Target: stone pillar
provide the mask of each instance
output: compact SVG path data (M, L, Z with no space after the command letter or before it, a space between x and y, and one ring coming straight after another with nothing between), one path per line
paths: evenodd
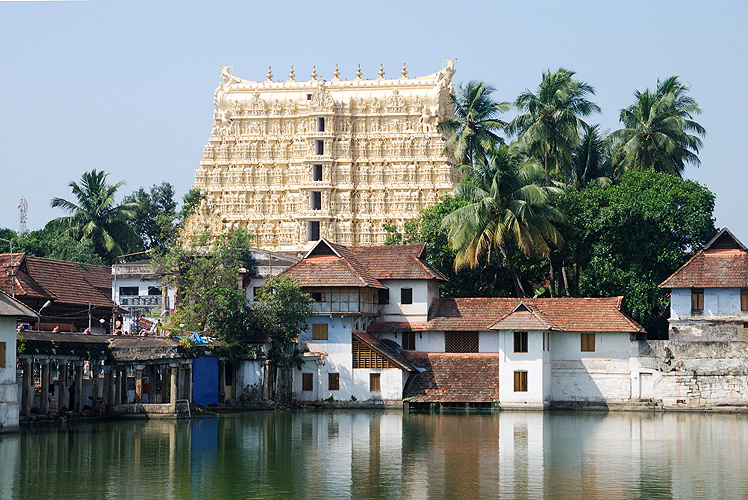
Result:
M143 387L143 371L145 367L144 365L135 365L135 403L142 403Z
M112 367L107 365L103 366L104 378L104 388L102 396L104 400L102 403L105 409L109 405L113 404L114 387L112 375Z
M119 366L117 371L118 383L117 391L118 395L117 398L118 404L128 404L127 383L127 366Z
M169 363L170 371L170 382L169 403L174 404L179 397L178 388L178 381L179 363Z
M44 359L40 360L41 368L41 380L40 384L41 388L40 393L40 409L42 415L47 415L49 411L49 400L50 366L50 359Z
M75 407L74 411L77 413L81 412L84 404L82 395L83 381L83 361L75 361Z
M59 360L59 373L58 384L59 388L58 407L58 412L64 407L68 408L68 360Z
M225 395L226 385L226 362L219 359L218 376L218 397L220 403L225 403L226 399L226 393Z
M22 396L21 413L25 416L30 416L34 393L33 376L33 359L24 358L23 361Z
M103 397L100 386L101 361L97 359L91 361L92 379L92 390L94 395L98 395Z
M148 398L149 404L154 404L156 401L156 386L158 382L159 371L157 365L149 365L148 368L149 388L148 389Z
M190 403L192 400L192 366L191 362L184 364L184 395L183 399L187 399Z

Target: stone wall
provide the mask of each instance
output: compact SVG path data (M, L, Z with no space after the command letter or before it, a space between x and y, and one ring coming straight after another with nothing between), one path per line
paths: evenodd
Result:
M636 375L635 371L652 374L652 399L662 404L665 408L693 407L736 406L748 406L748 341L640 341L639 346L638 368L632 364L632 377Z

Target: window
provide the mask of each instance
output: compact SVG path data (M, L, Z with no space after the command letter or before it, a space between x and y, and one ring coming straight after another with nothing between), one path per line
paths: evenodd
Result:
M400 368L380 353L373 350L369 345L354 337L352 344L353 366L354 369L387 368Z
M310 194L310 209L313 210L321 210L321 192L319 191L311 191Z
M339 373L328 373L328 390L331 391L335 391L339 390L340 386L339 377Z
M528 371L514 371L514 392L528 392Z
M370 391L375 392L381 391L381 374L379 373L370 373Z
M325 118L323 117L317 117L316 124L317 122L317 132L324 132L325 130Z
M6 366L6 343L4 342L0 342L0 368L5 368Z
M120 290L119 294L122 296L137 296L139 293L139 287L135 286L133 287L120 287L119 290Z
M404 350L415 351L415 332L403 332L402 345L402 349Z
M320 239L320 221L307 221L307 241L316 241Z
M311 373L303 373L302 376L302 391L304 391L309 392L313 390L313 374Z
M744 288L745 289L741 289L741 311L748 311L748 289Z
M322 181L322 165L320 164L313 164L312 167L312 180L315 181Z
M479 353L479 332L459 332L445 332L445 352L450 353Z
M528 353L528 332L524 331L514 331L514 353Z
M412 288L402 288L401 291L401 304L412 304L413 302L413 292Z
M595 352L595 333L581 333L581 352Z
M379 289L378 292L378 304L380 305L384 305L389 304L389 289Z
M306 94L306 96L307 100L311 100L312 98L312 94Z
M312 324L312 340L328 340L328 324L324 323L320 324Z
M692 311L703 311L704 307L704 288L691 288L691 307Z
M326 293L324 292L312 292L311 295L314 301L317 302L326 302Z
M315 154L318 155L324 155L324 141L322 140L315 140Z
M151 296L158 296L162 295L162 291L161 288L156 287L152 286L148 286L148 295Z

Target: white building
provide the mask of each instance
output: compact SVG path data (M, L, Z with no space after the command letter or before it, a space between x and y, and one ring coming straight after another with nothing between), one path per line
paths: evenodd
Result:
M38 315L25 305L0 291L0 433L17 431L19 427L19 416L20 412L18 396L16 361L16 328L18 321L38 321Z
M669 340L748 340L748 249L725 227L687 262L661 284L660 287L671 290L671 300L669 324Z
M298 278L315 300L315 315L309 319L310 329L299 340L310 353L294 388L298 400L373 400L398 400L406 397L413 403L428 404L434 402L461 405L489 405L498 403L503 407L544 408L555 402L598 403L627 401L639 394L638 370L633 372L631 359L639 355L637 336L643 336L643 329L620 311L622 298L568 298L540 299L494 298L438 298L438 283L445 278L423 261L424 244L369 247L348 247L322 240L300 261L285 272Z

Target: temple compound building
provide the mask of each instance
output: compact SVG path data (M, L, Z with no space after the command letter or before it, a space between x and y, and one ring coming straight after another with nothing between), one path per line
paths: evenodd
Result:
M452 61L446 61L440 71L424 77L408 78L405 65L398 79L387 79L381 65L378 79L363 79L360 65L354 80L341 80L337 65L331 82L322 80L314 69L309 81L297 81L292 68L287 81L274 81L270 70L264 83L239 79L225 66L214 99L214 123L201 165L195 175L195 187L205 194L204 202L187 225L187 231L210 230L213 234L241 227L256 235L255 246L269 250L296 253L310 249L320 237L345 245L383 244L386 234L382 226L386 222L402 227L403 222L416 216L422 208L433 205L458 181L452 158L443 152L444 138L436 129L438 122L453 115L451 79L455 71Z

